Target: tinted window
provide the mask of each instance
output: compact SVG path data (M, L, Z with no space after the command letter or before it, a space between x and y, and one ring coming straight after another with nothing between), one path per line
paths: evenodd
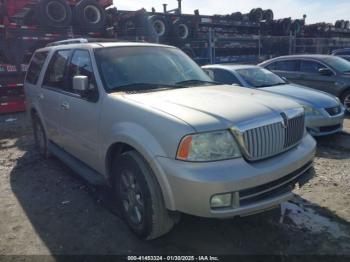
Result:
M283 61L279 61L275 62L267 67L267 69L271 70L284 71L288 71L292 72L294 71L298 71L298 62L295 60L285 60Z
M53 56L50 62L45 76L44 85L63 89L64 87L64 78L66 65L69 57L70 51L71 50L60 50L62 51L57 51Z
M339 51L333 53L336 55L350 55L350 50L342 50L344 51Z
M47 57L48 53L49 52L39 52L35 53L32 59L27 73L26 80L29 83L33 84L37 84L38 78L39 80L40 73Z
M343 73L350 72L350 65L349 61L339 57L332 57L334 56L326 58L324 60L325 64L326 63L333 68L338 71Z
M302 72L318 74L320 69L323 68L325 68L325 66L317 62L313 61L301 61L300 71Z
M225 70L215 69L214 72L214 80L221 83L228 84L236 84L241 85L241 84L238 80L232 73Z
M95 80L93 72L92 64L89 52L86 50L76 50L73 54L69 67L68 79L71 92L72 90L73 92L73 80L74 76L87 76L89 80L90 89L93 90L95 87Z

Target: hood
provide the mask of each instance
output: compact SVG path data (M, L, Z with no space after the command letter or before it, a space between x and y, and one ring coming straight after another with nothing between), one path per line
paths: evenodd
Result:
M266 92L236 86L226 85L209 86L186 88L146 93L132 94L124 94L125 98L152 108L159 110L176 117L184 121L193 127L196 131L200 132L223 129L242 124L245 122L257 121L271 117L280 116L280 113L287 109L300 108L300 105L289 99L284 98L278 95L270 94Z
M282 85L269 87L261 88L261 90L270 92L276 94L282 95L291 99L303 105L311 105L317 108L326 108L335 107L339 105L339 104L335 97L324 92L315 90L310 88L294 84L288 84L286 85Z

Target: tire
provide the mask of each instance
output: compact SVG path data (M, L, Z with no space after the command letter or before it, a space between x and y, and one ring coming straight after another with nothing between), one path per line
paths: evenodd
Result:
M159 237L165 234L171 230L175 222L166 209L160 187L150 167L141 155L135 151L129 151L122 154L113 164L113 170L115 177L113 185L122 216L132 231L139 237L146 240L151 240Z
M249 14L249 20L252 22L259 22L263 20L263 10L260 8L254 8L256 9L252 9Z
M103 8L103 7L99 5L97 1L93 0L81 0L74 8L74 12L75 24L85 31L94 30L99 30L103 28L105 24L106 20L106 12Z
M263 13L263 20L268 21L266 22L270 22L274 20L274 14L272 10L270 9L266 9L268 10L264 10Z
M180 18L178 19L176 19L173 23L172 32L172 36L176 39L173 39L177 42L185 42L191 37L192 33L191 28L186 22L186 21Z
M231 14L231 19L235 21L241 21L243 20L243 16L241 12L235 12Z
M342 95L340 99L346 110L346 113L349 114L350 114L350 90L346 90L348 91L345 91L343 95Z
M70 7L66 1L62 0L41 0L38 4L36 8L36 16L40 25L46 27L67 27L71 25L72 19L72 12Z
M149 20L155 32L155 34L161 42L166 40L166 39L169 34L169 27L167 22L165 18L162 17L157 15L154 15L149 17Z
M281 28L281 30L282 34L287 35L288 35L291 29L291 19L287 18L283 19L282 19L280 24Z
M35 145L41 156L46 159L51 157L51 155L48 148L48 141L47 136L41 121L37 115L32 116L33 132L34 137Z

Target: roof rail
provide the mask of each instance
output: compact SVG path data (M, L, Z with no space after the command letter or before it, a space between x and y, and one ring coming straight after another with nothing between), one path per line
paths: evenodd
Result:
M53 42L46 45L48 47L63 45L73 44L82 43L87 43L89 42L88 39L82 38L77 38L75 39L71 39L59 41Z
M76 38L74 39L70 39L59 41L53 42L46 45L46 47L49 47L63 45L75 44L82 43L92 43L111 42L124 42L116 39L94 38Z

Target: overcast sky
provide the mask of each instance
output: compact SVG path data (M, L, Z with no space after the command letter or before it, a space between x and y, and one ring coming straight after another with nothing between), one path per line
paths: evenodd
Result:
M290 17L295 18L301 18L305 13L307 16L307 23L324 22L334 22L339 19L350 20L350 0L183 0L183 13L193 13L193 10L199 9L201 14L226 14L238 11L245 13L249 12L252 8L261 7L265 9L269 8L273 10L276 18ZM151 7L155 7L158 12L163 10L162 3L168 3L168 10L177 7L177 0L113 0L118 9L123 10L136 10L143 7L150 11Z

